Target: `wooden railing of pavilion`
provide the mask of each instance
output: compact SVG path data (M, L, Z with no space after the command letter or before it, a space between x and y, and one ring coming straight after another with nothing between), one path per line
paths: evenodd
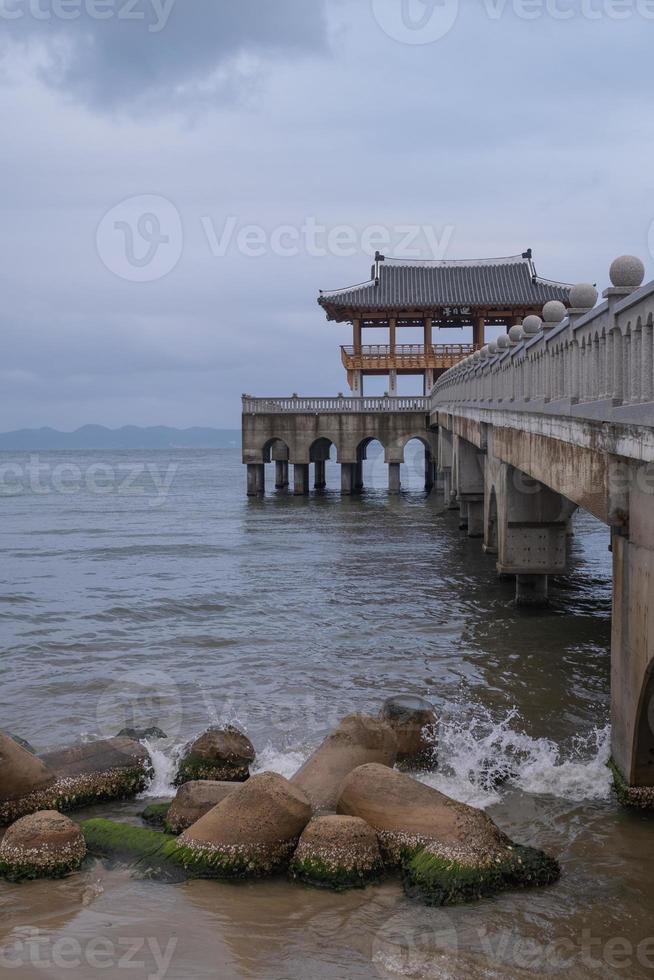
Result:
M472 344L454 344L434 345L430 348L417 344L394 344L363 345L359 350L352 346L341 346L342 362L347 371L363 370L368 371L374 370L381 371L414 369L443 371L452 368L464 358L475 352L479 347Z

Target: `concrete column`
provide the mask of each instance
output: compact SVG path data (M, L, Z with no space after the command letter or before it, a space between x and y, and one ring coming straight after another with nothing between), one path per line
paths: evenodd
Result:
M309 492L309 464L296 464L294 466L294 493L296 496L307 495Z
M612 760L625 784L618 789L620 801L654 808L654 617L651 613L652 599L651 590L654 579L654 511L646 484L647 477L651 478L652 466L642 465L632 467L629 497L629 528L612 531L613 573L613 603L611 653L611 734Z
M467 504L467 529L468 537L473 538L483 538L484 534L483 515L483 500L477 501L469 501Z
M276 471L275 485L276 489L285 489L289 483L289 465L287 460L278 460L275 464L275 473Z
M548 606L548 579L547 575L538 574L528 575L516 575L516 588L515 601L517 606L536 608L542 608Z
M247 464L247 495L252 497L257 496L262 496L265 492L265 468L264 464Z
M436 478L435 471L435 463L432 454L429 450L425 450L425 489L430 492L434 486Z
M452 485L452 472L450 468L439 471L442 480L443 496L444 504L446 508L451 510L456 509L457 505L455 494Z
M434 385L434 369L426 369L424 376L423 391L424 395L429 395Z
M392 494L400 494L401 488L400 463L388 463L389 471L389 492Z
M347 496L351 495L353 491L354 479L354 471L356 464L348 463L341 463L341 494Z
M458 505L459 507L460 518L459 519L459 529L467 531L468 527L468 503L464 500L460 500Z
M653 327L649 324L643 324L642 329L641 397L644 402L650 401L654 395L653 386L654 364L653 335Z
M397 396L397 371L391 370L389 373L389 396L393 397Z
M355 397L363 397L363 376L362 371L358 370L352 371L352 379L353 383L352 392Z
M354 471L353 476L354 483L353 488L357 493L364 489L363 470L363 460L359 460L356 464L353 464Z
M314 488L320 490L325 489L326 485L326 461L316 461L314 464Z

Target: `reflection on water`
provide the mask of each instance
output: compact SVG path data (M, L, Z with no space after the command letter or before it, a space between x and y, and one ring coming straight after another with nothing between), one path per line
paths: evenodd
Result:
M364 497L342 500L335 489L303 500L272 493L263 501L244 499L241 461L235 451L144 453L161 473L177 468L163 504L145 484L117 493L92 493L85 483L75 495L26 493L2 498L2 724L44 749L84 734L112 735L125 724L158 722L171 738L155 746L158 779L150 794L166 792L177 746L212 721L233 721L246 727L259 751L258 766L290 774L339 717L352 710L376 710L386 696L400 691L428 696L442 713L441 769L427 779L446 792L485 807L512 837L550 849L564 863L561 883L541 892L512 894L463 909L431 910L408 904L397 881L339 897L278 881L236 886L204 881L171 886L137 880L128 869L92 866L66 882L0 888L0 936L14 943L25 926L42 930L46 952L64 937L80 943L81 965L40 967L22 961L13 976L122 976L120 967L95 968L83 958L90 939L103 935L119 960L119 939L143 940L140 976L157 975L157 957L176 939L167 977L346 978L400 976L505 977L567 973L573 976L651 975L637 944L654 934L650 817L621 812L612 798L606 771L609 680L610 568L607 530L584 514L576 521L569 576L553 583L553 608L544 613L518 611L512 604L512 585L497 581L491 559L457 530L457 519L421 492L422 458L406 468L402 497L388 498L383 460L368 459ZM82 471L104 459L115 468L135 461L129 454L51 454L52 463L72 460ZM616 936L633 948L627 971L611 964L605 945ZM113 807L114 813L136 813L142 803ZM338 468L328 466L328 484L338 487Z

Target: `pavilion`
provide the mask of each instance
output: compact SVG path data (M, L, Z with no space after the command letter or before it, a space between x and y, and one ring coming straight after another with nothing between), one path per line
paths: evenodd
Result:
M342 359L353 395L363 396L364 376L388 375L390 396L397 394L397 375L422 376L424 394L429 393L436 379L463 358L484 346L486 326L501 326L505 332L529 315L539 315L547 301L559 300L569 307L570 285L541 278L537 274L530 248L522 254L495 259L425 261L396 259L376 253L370 279L363 283L333 291L321 291L318 301L331 321L352 323L353 345L341 347ZM446 328L467 331L468 337L460 343L434 343L434 330ZM398 328L422 328L424 341L420 344L398 344ZM387 344L365 345L362 341L365 328L387 329Z

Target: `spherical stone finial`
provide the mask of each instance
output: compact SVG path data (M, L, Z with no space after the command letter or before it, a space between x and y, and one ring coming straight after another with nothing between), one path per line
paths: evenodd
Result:
M570 293L570 299L571 307L575 309L592 309L596 304L598 297L598 290L591 284L585 282L574 285Z
M478 350L471 355L473 360L477 363L481 358L481 352Z
M488 346L490 354L491 355L493 355L497 354L498 348L496 342L490 342Z
M515 325L510 328L508 335L509 339L512 344L517 344L523 341L523 327L519 325Z
M645 274L645 268L642 262L638 257L629 255L624 255L615 259L610 268L610 278L613 286L617 288L626 287L637 288L642 284Z
M549 301L543 308L543 318L544 322L550 325L558 324L565 319L567 312L565 305L559 301Z
M522 326L523 333L529 337L536 335L542 330L542 321L540 317L535 315L530 315L524 319Z
M499 350L506 350L510 345L510 339L508 334L498 336L496 343Z
M491 356L490 353L490 346L488 345L484 345L479 352L481 359L485 359Z

